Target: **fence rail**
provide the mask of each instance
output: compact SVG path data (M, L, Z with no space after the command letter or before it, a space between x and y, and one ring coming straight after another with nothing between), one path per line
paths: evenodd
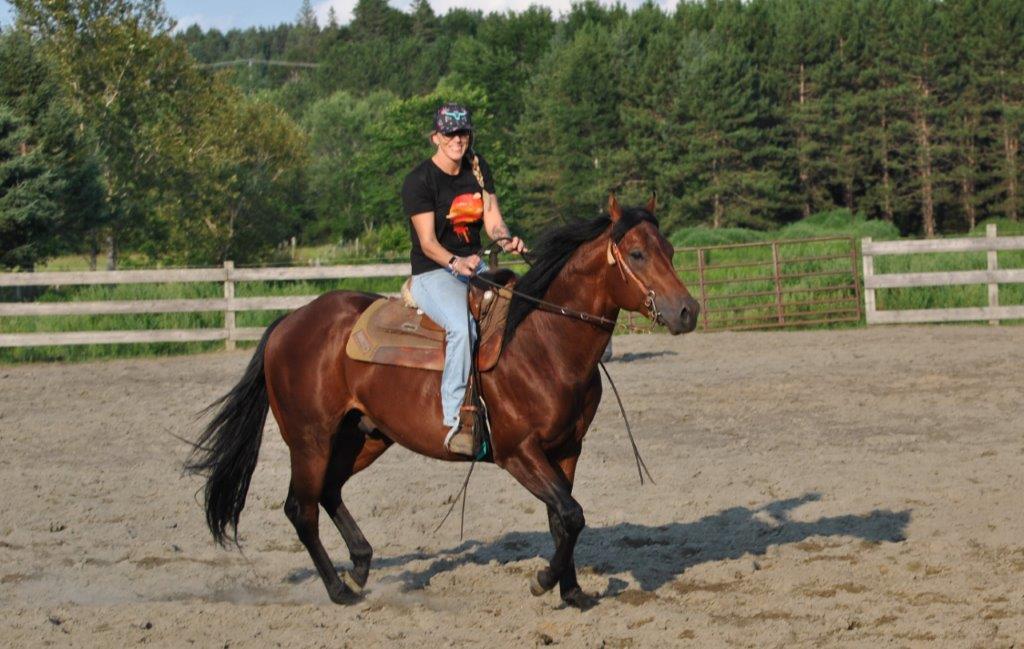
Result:
M698 298L702 308L701 325L702 331L791 327L860 321L862 312L855 240L845 237L820 238L685 248L676 250L694 263L677 269ZM17 333L0 333L0 347L212 341L223 341L230 350L238 340L257 340L264 328L236 326L236 313L295 309L315 299L318 295L235 297L238 282L328 280L408 276L411 267L406 263L342 266L262 268L235 268L231 261L218 268L68 272L0 273L0 287L142 284L222 283L222 297L195 299L158 299L52 302L0 302L0 317L16 317L223 312L223 327L209 328ZM862 241L864 311L867 324L945 322L955 321L1024 319L1024 305L999 305L999 284L1024 283L1024 269L999 269L997 252L1024 250L1024 236L998 237L995 225L989 225L984 238L873 242L869 237ZM875 291L887 289L979 284L988 286L987 306L938 309L878 310ZM987 268L983 270L876 274L873 261L877 256L949 252L987 252ZM631 325L639 317L626 314Z
M238 282L326 280L405 276L411 272L408 263L343 266L237 268L229 261L219 268L64 272L0 273L0 287L142 284L222 283L222 297L196 298L51 302L0 302L0 317L16 317L223 312L223 327L211 328L10 333L0 333L0 347L223 341L227 349L234 349L236 341L259 339L262 327L237 327L236 314L242 312L298 309L318 295L251 297L235 297ZM703 310L702 330L774 328L860 320L860 295L856 272L856 251L852 239L830 237L813 239L679 249L683 255L696 255L698 265L678 270L683 275L696 273L697 277L685 279L698 296ZM714 258L734 250L765 251L765 260L715 263ZM799 244L839 245L841 253L786 255L786 251ZM632 325L641 317L626 313L627 321ZM838 263L839 268L825 266Z
M969 238L937 240L873 242L869 237L862 240L862 251L865 297L866 324L892 324L989 320L994 325L1006 319L1024 319L1024 306L999 306L999 284L1024 283L1024 269L999 269L997 253L1003 251L1024 250L1024 236L998 237L997 225L989 224L984 238ZM883 310L877 308L876 291L882 289L926 287L987 284L988 305L983 307ZM930 253L946 253L951 252L987 252L987 270L875 274L874 257L886 255Z
M233 349L237 340L257 340L264 329L259 327L237 327L235 316L238 312L295 309L315 299L317 295L235 298L235 283L246 281L301 281L403 276L410 274L410 265L406 263L368 265L238 269L228 260L222 268L67 272L0 273L0 287L88 285L156 283L183 283L218 282L223 284L223 298L60 302L0 303L0 317L27 316L137 314L199 312L224 312L224 328L211 328L20 333L0 334L0 347L19 347L61 345L225 341L226 348Z

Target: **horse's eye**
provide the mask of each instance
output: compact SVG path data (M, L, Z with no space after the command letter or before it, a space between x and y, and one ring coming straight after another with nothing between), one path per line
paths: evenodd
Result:
M644 259L644 255L642 251L638 250L630 251L630 256L633 260L640 261Z

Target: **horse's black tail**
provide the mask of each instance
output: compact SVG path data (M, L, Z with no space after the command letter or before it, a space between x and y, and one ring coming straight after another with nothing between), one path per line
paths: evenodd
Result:
M264 351L269 336L284 316L267 328L239 382L226 394L205 409L204 413L219 406L219 410L202 433L185 465L185 472L205 475L207 479L204 489L206 520L215 541L223 546L227 538L227 529L229 525L233 528L232 542L237 546L237 525L244 506L251 478L256 465L269 403L264 372Z

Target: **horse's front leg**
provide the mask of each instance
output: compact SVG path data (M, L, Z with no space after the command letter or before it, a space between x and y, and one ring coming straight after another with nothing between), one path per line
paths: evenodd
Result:
M577 538L585 525L585 520L582 508L571 495L572 483L561 466L553 464L535 441L526 440L518 449L516 453L506 461L504 468L525 487L548 507L551 530L555 543L555 550L548 567L538 571L531 581L531 592L535 595L541 595L561 582L563 599L568 591L570 597L566 603L575 604L571 599L575 598L579 589L576 579L573 554ZM575 472L575 458L566 464Z
M568 551L569 563L559 579L559 586L561 599L571 606L579 608L588 608L594 604L596 599L582 590L578 583L576 568L574 560L575 540ZM561 470L571 489L574 482L574 475L580 451L578 445L571 454L557 461L557 467ZM556 512L552 507L548 506L549 528L554 539L565 538L567 535Z

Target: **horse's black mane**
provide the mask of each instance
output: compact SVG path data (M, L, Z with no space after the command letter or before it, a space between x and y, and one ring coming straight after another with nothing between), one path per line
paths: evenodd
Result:
M515 288L519 292L542 300L548 289L575 251L583 244L594 239L606 230L611 222L610 217L606 214L590 221L582 220L571 222L547 233L531 253L532 266L519 280ZM611 232L612 239L617 242L633 227L644 221L658 225L657 219L643 208L622 208L621 217ZM511 340L517 328L536 307L536 303L517 297L513 297L509 310L504 336L506 344Z

